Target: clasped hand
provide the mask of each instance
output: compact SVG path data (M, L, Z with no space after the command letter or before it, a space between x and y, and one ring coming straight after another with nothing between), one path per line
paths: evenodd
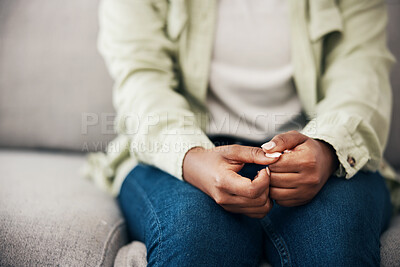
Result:
M186 155L183 164L183 175L184 179L207 194L226 210L235 213L240 213L255 218L263 218L271 209L273 204L272 199L281 206L294 206L303 205L311 201L320 190L337 167L337 160L334 149L325 142L310 138L296 131L291 131L276 136L261 148L236 145L221 146L210 149L206 149L199 147L192 148ZM245 163L252 163L270 166L259 171L253 180L241 176L237 173L242 169Z

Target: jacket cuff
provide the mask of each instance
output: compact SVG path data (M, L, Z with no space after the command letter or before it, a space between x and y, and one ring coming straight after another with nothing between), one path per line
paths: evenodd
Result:
M335 176L349 178L353 177L358 171L362 169L371 158L370 154L365 144L361 135L357 130L357 127L361 121L359 118L349 117L345 118L336 114L329 116L319 117L312 120L307 124L301 132L305 135L311 138L324 141L332 146L336 152L337 157L339 161L339 167L334 173Z
M170 172L172 175L181 180L183 180L183 161L186 154L189 150L195 147L202 147L208 149L215 147L209 138L202 132L195 136L180 136L177 141L175 145L178 152L175 157L175 162L170 166L173 167Z
M204 132L199 128L197 129L192 129L188 134L188 131L183 129L176 129L161 134L162 145L157 149L152 151L151 161L145 163L151 164L160 169L181 180L183 180L183 161L186 154L191 148L198 147L203 147L207 149L215 147L214 145ZM131 148L131 152L136 150ZM148 147L152 146L150 143ZM131 146L136 144L132 143Z

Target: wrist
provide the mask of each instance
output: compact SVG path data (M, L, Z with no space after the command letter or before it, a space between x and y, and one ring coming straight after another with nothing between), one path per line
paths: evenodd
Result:
M316 140L320 145L322 148L323 153L326 157L328 163L329 169L329 175L331 175L336 171L339 166L339 162L338 158L336 154L336 150L333 147L333 146L326 142L322 140Z
M188 178L190 181L191 174L191 170L193 170L194 164L199 153L204 151L206 149L205 148L198 146L197 146L189 149L186 153L183 160L182 167L182 174L183 180L188 181Z

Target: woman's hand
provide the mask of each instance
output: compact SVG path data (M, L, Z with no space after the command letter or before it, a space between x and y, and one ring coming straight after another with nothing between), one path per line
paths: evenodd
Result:
M335 151L330 145L324 142L310 138L296 131L291 131L276 136L269 142L262 146L264 152L271 154L275 152L281 152L279 160L269 166L271 173L270 180L270 197L276 201L276 203L282 206L296 206L305 204L312 200L321 189L338 166L338 160L336 156Z
M269 165L278 159L266 157L261 148L236 145L230 145L228 146L221 146L211 149L206 149L199 147L193 148L187 152L183 162L183 172L184 180L198 188L207 194L226 210L231 212L244 214L250 217L258 218L262 218L269 212L272 207L272 202L268 196L270 181L269 175L267 169L262 169L257 175L254 180L240 176L237 172L241 170L245 163L254 163L262 165Z

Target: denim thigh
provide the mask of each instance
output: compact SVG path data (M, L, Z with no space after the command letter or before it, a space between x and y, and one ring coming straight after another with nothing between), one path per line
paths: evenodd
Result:
M163 171L151 166L140 164L134 168L124 181L118 198L120 206L127 222L130 235L132 239L139 240L145 243L147 250L147 257L149 266L257 266L263 253L264 232L259 220L240 215L227 212L206 194L188 183L177 179Z
M387 228L391 215L391 209L390 196L383 178L379 173L365 172L360 172L349 180L332 176L323 188L311 202L305 205L297 207L284 207L276 205L262 221L267 237L265 246L267 257L273 266L380 266L380 235Z
M350 180L332 176L316 197L307 205L289 208L276 205L266 217L259 221L239 215L226 212L204 193L187 183L181 181L156 168L145 165L138 165L127 177L121 189L119 202L128 223L129 230L132 238L145 242L148 252L149 265L157 265L236 266L256 265L259 260L262 247L262 233L258 221L262 225L267 237L264 242L265 253L273 266L361 266L379 266L380 234L386 229L390 219L391 209L389 194L383 179L378 173L360 172ZM251 178L262 166L246 164L240 174Z

